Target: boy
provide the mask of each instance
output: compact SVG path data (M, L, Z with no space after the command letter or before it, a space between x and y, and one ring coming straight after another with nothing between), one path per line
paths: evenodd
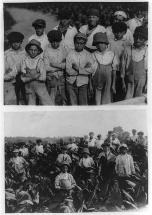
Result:
M16 148L13 152L13 156L9 161L10 166L15 170L16 175L21 182L23 182L27 179L26 174L26 169L28 165L28 163L26 161L23 157L19 156L19 150L17 149Z
M10 45L10 49L6 50L4 54L5 60L4 58L5 65L4 84L4 104L7 105L15 105L19 102L17 96L19 92L18 91L19 90L17 87L16 78L17 74L19 74L21 70L21 63L22 61L25 57L25 52L22 48L21 45L24 39L24 35L22 33L18 32L10 32L7 37Z
M124 79L126 75L126 85L127 89L126 98L127 99L134 97L141 97L144 91L146 92L147 90L147 69L148 48L147 44L148 36L148 29L142 26L135 28L134 37L134 46L132 47L128 47L125 51L122 60L122 66L123 64L122 71L122 78Z
M92 64L92 59L90 53L85 50L84 49L87 39L85 34L79 33L77 34L76 34L74 38L75 50L72 50L68 55L66 59L66 72L67 78L66 76L67 85L67 89L69 96L70 104L73 105L87 105L88 103L87 97L88 81L89 81L88 76L93 73Z
M109 40L110 45L109 46L110 49L115 53L118 58L118 68L116 74L116 93L114 96L114 101L120 101L124 99L125 97L125 90L126 92L125 84L124 80L121 75L121 69L123 66L122 57L124 52L126 48L126 47L131 46L131 44L128 40L124 38L125 33L126 35L127 29L127 25L123 22L117 22L112 25L112 29L115 39L113 40Z
M25 82L26 91L28 98L28 105L35 105L36 103L36 96L37 96L41 105L52 105L52 102L46 88L45 82L46 80L46 72L44 62L41 56L41 54L43 51L39 42L38 41L33 39L26 45L25 49L27 53L27 55L25 59L23 61L21 66L22 78L23 82Z
M86 50L92 53L93 52L97 49L96 48L93 44L93 38L94 34L95 34L99 32L105 33L106 31L106 29L101 25L99 25L99 19L100 13L99 15L99 10L92 8L94 9L89 10L88 15L88 23L87 25L83 25L79 30L79 31L87 36L87 41L85 47Z
M60 194L64 197L62 198L67 197L71 197L73 189L76 187L76 183L73 177L69 172L68 174L68 171L70 167L68 163L67 162L63 162L61 168L61 172L60 174L56 176L55 181L55 186L56 190L60 191Z
M65 67L66 51L61 44L62 36L61 32L57 30L51 30L47 35L50 43L46 49L44 53L44 61L47 73L46 76L46 86L52 101L55 106L55 100L58 90L60 93L62 98L63 104L66 104L65 87L65 80L64 73Z
M118 177L128 177L132 175L133 174L135 174L135 169L133 159L131 155L127 153L128 149L127 145L126 144L122 144L119 148L120 154L116 157L116 161L115 170Z
M116 54L112 51L108 49L108 39L105 33L99 33L101 32L97 33L96 33L93 38L93 46L94 44L97 48L97 51L96 51L92 54L94 59L96 63L96 67L95 72L93 76L93 80L95 89L95 101L96 105L105 104L111 103L112 99L111 98L111 88L114 94L115 93L116 93L115 87L115 83L116 71L118 66L118 62Z
M47 36L45 32L46 24L45 20L41 19L39 19L35 20L32 24L32 26L33 26L35 30L35 34L32 35L28 40L29 42L34 39L35 40L39 41L41 45L41 47L43 50L44 51L48 45L49 43Z

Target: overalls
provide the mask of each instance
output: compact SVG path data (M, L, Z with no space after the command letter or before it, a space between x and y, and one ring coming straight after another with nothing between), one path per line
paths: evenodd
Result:
M93 79L94 84L95 88L95 99L96 105L105 104L111 103L111 93L112 75L112 63L107 65L100 64L95 55L94 55L98 63L98 66L94 76ZM114 57L113 58L114 60ZM113 63L113 60L112 61Z
M131 61L128 69L126 73L127 88L127 92L125 100L126 99L132 98L134 97L138 97L142 96L143 89L145 85L146 81L146 77L145 64L145 58L146 50L141 61L137 62L133 61L132 56L132 48L131 50Z
M45 82L44 81L34 80L35 81L28 82L25 84L27 97L28 99L28 105L36 105L36 97L37 97L40 103L40 105L52 105L53 103L50 98L50 97L46 88ZM39 62L38 60L35 70L38 71L38 62ZM33 70L32 68L31 70Z

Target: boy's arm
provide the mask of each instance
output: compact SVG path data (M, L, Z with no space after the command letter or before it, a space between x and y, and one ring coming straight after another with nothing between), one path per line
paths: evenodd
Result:
M93 57L92 57L89 53L87 57L86 55L86 57L88 61L87 60L86 64L84 68L79 68L79 74L82 75L80 74L84 75L88 75L94 73L94 71L93 66L95 62L94 61Z
M78 74L78 72L74 69L73 68L72 64L74 63L72 58L72 54L71 56L72 52L71 54L70 52L66 59L66 73L71 76L77 76Z
M4 59L5 65L4 80L7 81L12 80L14 77L15 79L15 77L17 74L17 69L15 65L11 66L13 67L11 69L7 60L7 56L5 55Z
M52 69L54 73L55 72L59 70L59 68L62 69L61 66L61 65L51 62L50 61L48 54L47 50L46 52L45 50L44 55L43 60L44 58L44 63L46 71L52 71Z
M55 187L56 189L60 189L60 180L59 176L60 175L56 176L55 181Z

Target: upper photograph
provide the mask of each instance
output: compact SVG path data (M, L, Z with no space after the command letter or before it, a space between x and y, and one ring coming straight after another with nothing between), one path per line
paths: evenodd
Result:
M24 105L69 106L73 105L78 106L95 105L146 105L147 103L148 45L148 2L32 2L22 3L3 3L4 17L4 101L4 105Z

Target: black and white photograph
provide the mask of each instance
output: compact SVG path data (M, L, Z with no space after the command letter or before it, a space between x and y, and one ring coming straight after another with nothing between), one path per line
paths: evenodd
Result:
M5 65L3 83L4 81L4 105L44 105L49 106L56 105L60 106L95 105L147 105L147 74L148 68L147 64L148 48L148 2L140 2L136 1L126 2L122 1L118 2L89 2L25 2L3 3L4 23L4 63Z
M88 110L84 111L64 111L8 112L4 112L4 129L5 141L4 145L5 163L5 213L63 213L98 212L121 212L132 211L136 212L141 209L146 208L148 204L148 146L147 119L145 110Z

